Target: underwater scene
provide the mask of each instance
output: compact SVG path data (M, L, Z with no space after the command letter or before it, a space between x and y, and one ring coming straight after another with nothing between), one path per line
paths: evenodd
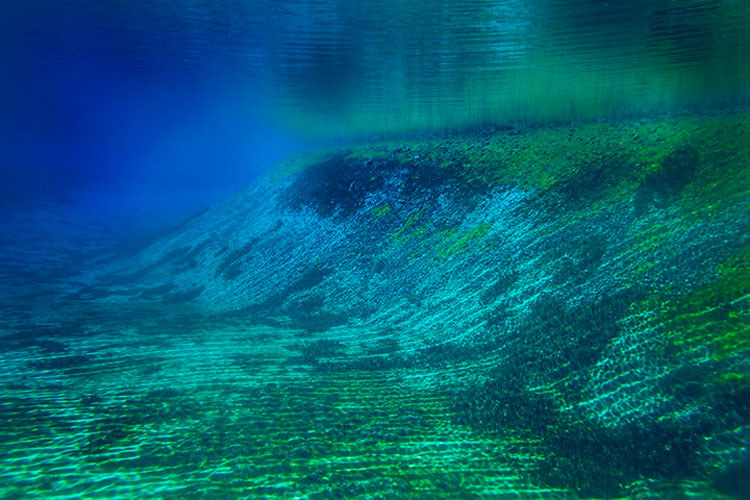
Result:
M30 0L0 3L0 494L1 499L750 499L750 3L743 0L151 0Z

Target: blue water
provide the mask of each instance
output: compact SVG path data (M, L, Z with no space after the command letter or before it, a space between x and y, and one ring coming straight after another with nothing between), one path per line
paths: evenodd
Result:
M272 122L264 95L257 88L259 82L251 68L223 53L216 21L206 20L199 9L179 8L155 2L147 6L132 6L125 2L31 2L4 2L0 19L0 65L3 116L0 120L2 167L0 174L3 209L38 201L71 202L90 191L109 198L106 209L138 216L133 222L155 216L171 223L232 194L285 155L301 147L301 143Z
M3 204L32 199L62 198L71 188L114 188L145 204L141 190L186 194L184 215L233 193L287 154L320 139L444 130L493 124L553 122L746 103L750 65L745 54L749 33L747 6L737 1L634 2L488 1L393 2L315 1L150 2L142 6L114 0L57 2L34 0L27 2L4 2L0 18L1 132ZM148 208L161 212L164 207L153 202Z
M1 498L453 498L749 498L750 393L750 217L750 4L741 0L430 0L151 0L143 3L122 0L0 1L0 459Z

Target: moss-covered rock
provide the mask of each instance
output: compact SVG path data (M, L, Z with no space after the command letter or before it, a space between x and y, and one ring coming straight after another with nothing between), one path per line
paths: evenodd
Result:
M234 377L232 389L216 395L232 409L202 416L218 430L201 429L197 446L176 445L172 453L191 464L212 463L219 477L237 479L235 491L316 497L398 494L426 498L494 497L512 493L518 497L743 496L741 448L750 434L749 377L750 325L750 140L748 111L464 133L347 145L294 158L248 189L124 260L111 263L74 298L125 310L138 304L144 314L201 314L200 329L181 317L174 328L191 338L196 352L231 352L227 366L197 373L208 393L216 393L205 372ZM142 428L110 416L95 447L102 456L135 437ZM209 450L231 444L233 431L253 445L219 455ZM41 346L8 338L13 353ZM283 485L263 483L260 477L285 477ZM42 364L30 367L46 375L56 367ZM161 360L160 378L174 368ZM118 321L137 321L130 313L119 313ZM260 468L250 473L243 457ZM214 342L216 331L230 336Z

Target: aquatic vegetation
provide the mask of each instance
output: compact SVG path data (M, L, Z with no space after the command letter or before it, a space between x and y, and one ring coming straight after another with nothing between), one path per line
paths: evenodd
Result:
M447 258L457 254L467 249L467 247L475 241L480 239L489 231L492 226L492 223L483 223L465 233L448 246L440 250L437 255L437 258Z
M0 39L1 73L0 178L0 499L85 498L385 500L749 499L750 494L750 2L739 0L564 0L386 1L328 0L141 2L75 0L71 2L5 2L0 9ZM228 195L247 181L249 187L165 230L140 238L130 227L150 230ZM272 167L278 157L307 146L318 148L293 155Z
M377 206L371 209L370 212L373 216L378 217L383 217L391 214L392 210L390 205L388 203L384 203Z
M414 227L427 208L426 206L422 206L418 211L408 216L403 225L396 230L391 236L391 239L395 241L402 241L411 237L415 234L413 232L419 229Z
M534 467L529 473L532 480L544 486L566 488L585 498L614 498L627 496L629 482L644 478L673 480L703 472L697 453L701 445L702 435L675 422L651 422L647 425L628 425L609 428L589 422L578 421L550 396L528 389L521 375L505 374L470 391L460 394L455 401L454 413L460 421L491 435L514 436L523 444L523 438L538 440L540 445Z
M746 247L719 265L716 278L707 284L699 287L691 293L673 300L660 310L660 318L663 322L667 338L679 349L709 348L714 359L719 360L743 353L750 348L750 247Z
M750 373L727 372L722 374L718 375L717 380L724 383L728 383L740 385L745 385L750 383Z
M180 230L88 273L47 311L19 308L12 330L0 339L0 353L8 369L0 411L10 422L0 432L34 456L8 460L14 476L28 481L29 462L54 471L57 450L64 449L86 481L105 473L128 492L156 473L160 487L176 496L376 497L454 498L492 496L591 498L743 495L744 458L739 451L750 429L750 387L747 367L750 291L749 150L739 124L748 122L745 112L480 131L343 146L295 159L235 198L199 216ZM46 389L34 393L22 374L30 372ZM71 481L64 494L81 486Z
M306 205L312 206L323 216L331 216L338 212L342 216L348 216L363 207L366 198L369 193L376 192L383 187L389 166L379 161L358 162L348 158L346 152L341 152L316 164L308 166L299 173L291 188L291 192L286 201L289 206L295 208Z

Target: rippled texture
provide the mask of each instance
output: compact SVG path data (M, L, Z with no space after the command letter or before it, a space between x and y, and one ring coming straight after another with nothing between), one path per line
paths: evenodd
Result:
M750 116L744 112L532 128L369 143L293 158L244 191L162 235L111 256L95 243L103 238L71 239L68 217L47 213L46 229L56 231L55 243L35 248L22 242L31 219L19 219L5 231L18 243L0 263L0 498L326 499L563 500L602 498L746 500L750 495L750 218Z
M229 99L253 103L256 108L270 107L278 121L299 131L324 137L500 123L564 120L670 110L687 106L726 105L748 102L750 75L750 6L739 0L636 0L632 1L564 0L380 1L333 0L148 2L148 6L119 1L96 2L77 0L51 9L48 2L31 2L41 14L47 11L55 31L42 24L29 40L52 45L58 65L70 58L93 57L100 68L115 75L111 84L127 88L140 77L155 75L172 86L196 85L214 92L230 88Z
M561 2L272 2L27 0L0 13L0 110L0 335L0 498L329 499L560 499L601 498L745 500L750 497L750 131L747 1ZM370 140L342 141L289 158L232 197L148 238L135 238L129 228L188 210L191 185L205 204L213 188L242 184L286 146L272 147L271 117L284 130L325 138L368 136ZM28 203L33 186L46 182L69 202ZM124 196L125 180L138 197Z
M379 2L367 9L358 2L302 2L280 15L280 45L271 47L276 91L306 126L314 119L328 119L328 124L368 131L466 125L489 122L562 120L672 109L680 106L745 100L750 67L746 53L748 42L748 6L745 2L695 1L647 1L619 2L549 0L532 2L504 1Z

